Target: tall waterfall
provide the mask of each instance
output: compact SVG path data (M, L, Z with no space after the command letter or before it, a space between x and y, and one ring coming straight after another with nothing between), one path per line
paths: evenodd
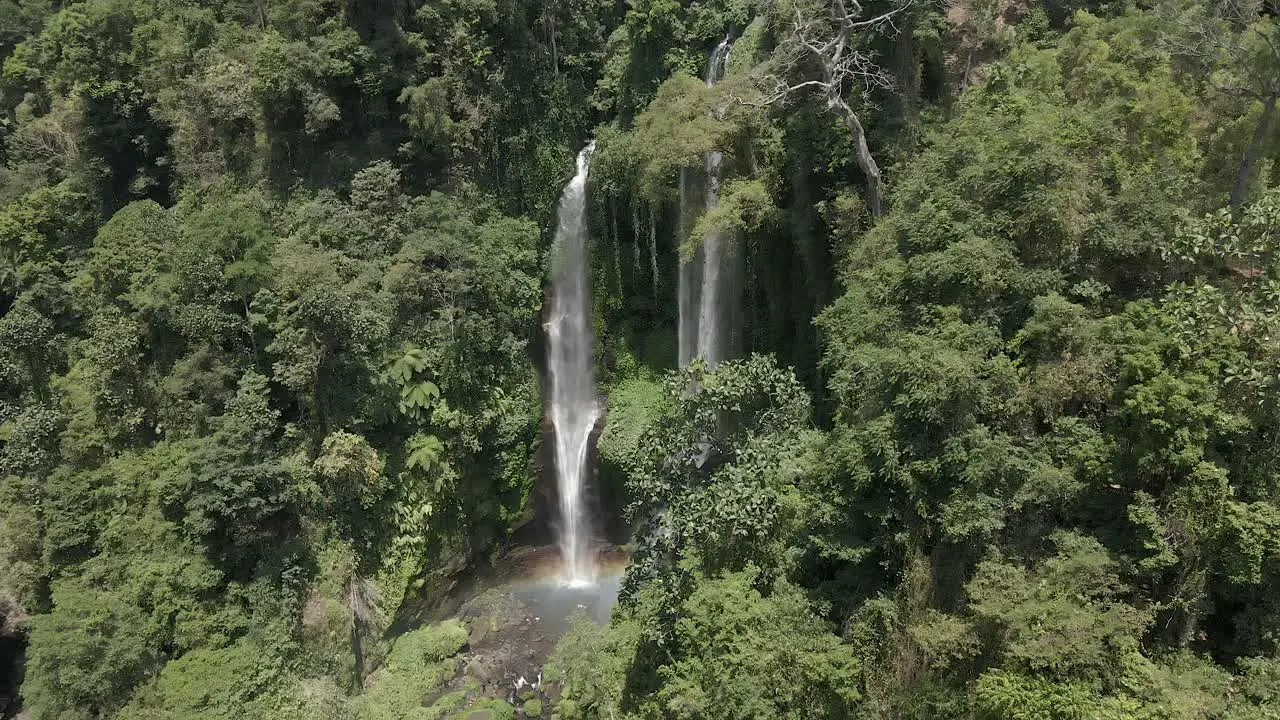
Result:
M591 546L592 530L584 494L590 436L599 415L594 383L593 338L587 278L586 184L590 157L594 147L593 141L578 154L576 174L563 191L557 211L558 224L553 247L552 309L546 326L549 341L550 411L555 436L555 463L560 510L557 528L565 582L577 587L594 583L594 558Z
M696 357L701 357L712 367L726 356L730 331L727 320L730 314L733 239L717 231L705 235L695 256L681 263L679 281L679 362L682 367ZM719 151L712 151L706 156L700 207L694 197L695 173L687 168L680 173L680 232L682 240L688 237L698 214L714 208L718 205L723 154ZM711 52L706 78L707 87L712 87L723 77L732 43L727 35Z

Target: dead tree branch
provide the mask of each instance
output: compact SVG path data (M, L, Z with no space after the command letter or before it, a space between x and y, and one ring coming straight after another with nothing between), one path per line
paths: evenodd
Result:
M737 100L743 105L760 107L783 103L802 92L818 92L825 99L828 109L838 116L854 139L855 159L866 180L867 205L872 215L878 217L884 213L883 186L881 171L867 143L865 130L857 112L846 97L856 89L863 98L862 107L871 107L867 100L874 90L893 90L893 77L876 63L874 54L866 48L869 40L876 35L891 36L899 32L893 21L912 4L909 0L883 13L868 18L859 0L831 0L829 5L817 11L803 9L796 0L792 0L792 23L774 58L774 71L761 75L764 96L754 101ZM817 68L818 77L795 81L810 68Z

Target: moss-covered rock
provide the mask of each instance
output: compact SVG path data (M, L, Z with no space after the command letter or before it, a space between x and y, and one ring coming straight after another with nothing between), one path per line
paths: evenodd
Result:
M447 717L452 713L463 707L467 701L467 693L464 689L446 694L437 699L426 711L425 716L431 720L440 720Z
M456 655L467 643L468 635L466 627L456 619L409 632L396 640L388 660L389 666L402 664L417 665L442 661Z
M476 705L466 711L453 716L452 720L515 720L515 708L503 700L495 698L485 698L478 701Z
M424 707L430 696L443 688L459 672L459 661L453 658L466 644L467 630L459 621L449 621L409 632L397 639L388 657L387 664L372 676L370 690L354 701L360 718L367 720L401 720L426 716L432 718L443 717L465 702L465 695L458 693L443 696L429 707Z

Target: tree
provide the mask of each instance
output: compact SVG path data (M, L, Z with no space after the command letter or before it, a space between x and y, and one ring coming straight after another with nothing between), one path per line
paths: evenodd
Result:
M1280 100L1280 27L1275 18L1278 8L1274 2L1225 2L1209 5L1197 3L1181 3L1170 0L1157 7L1168 23L1161 39L1172 52L1192 63L1196 69L1210 74L1210 83L1225 94L1246 100L1246 110L1252 117L1252 107L1255 102L1262 107L1256 119L1250 118L1253 128L1236 167L1229 197L1229 207L1238 208L1243 204L1252 185L1257 167L1273 134L1277 104Z
M197 649L167 663L152 682L140 688L129 703L115 717L125 720L233 720L246 717L267 717L267 710L289 696L283 686L294 679L273 668L270 661L277 650L246 639L223 648Z
M750 562L766 573L778 572L783 565L789 526L785 499L804 468L803 459L815 438L804 430L810 409L808 396L790 371L779 368L770 356L754 355L746 359L722 362L711 372L700 362L669 376L663 382L662 412L643 432L630 463L628 488L632 501L627 510L630 518L641 523L635 552L624 585L624 597L630 597L647 581L675 590L689 571L680 561L691 558L708 576L724 570L740 570Z
M348 693L358 694L362 691L366 677L373 665L367 658L367 647L376 647L385 629L384 602L378 584L361 572L359 554L343 541L332 542L321 555L321 575L308 603L304 625L317 644L324 661L342 655L336 650L345 641L345 651L351 654L343 658L334 664L342 669L342 675L351 670L345 684Z
M53 591L53 612L33 618L28 655L28 679L23 688L24 697L34 716L40 720L87 720L109 714L127 702L133 688L154 673L160 662L158 629L142 611L115 593L74 581L56 582Z
M1230 206L1237 209L1244 201L1254 177L1256 168L1261 159L1265 145L1273 133L1277 104L1280 99L1280 25L1274 17L1280 8L1273 3L1269 14L1259 16L1251 21L1239 41L1232 43L1229 50L1233 60L1244 72L1246 82L1231 87L1237 92L1261 104L1262 109L1249 142L1243 153L1229 199Z
M21 631L29 618L29 613L36 609L38 597L37 593L41 585L43 564L41 555L42 545L40 521L31 508L23 504L13 503L8 511L0 516L0 579L0 629L0 636L10 636Z
M847 98L849 92L857 92L865 103L873 91L892 89L892 77L878 65L867 43L877 34L889 36L897 32L893 21L910 3L901 4L872 17L858 0L832 0L830 4L811 5L789 0L791 17L787 21L787 34L769 62L770 68L763 78L769 83L759 104L768 105L781 102L802 91L815 90L821 94L829 110L835 113L850 133L854 146L855 160L862 171L867 193L867 207L875 218L884 214L885 204L881 171L869 147L863 122ZM818 78L796 79L806 77L809 63L817 64Z
M850 648L839 640L812 611L801 589L782 581L763 588L756 568L701 582L681 607L674 640L679 655L659 670L664 683L656 698L665 718L784 718L796 720L818 717L850 717L860 698L856 685L858 666Z

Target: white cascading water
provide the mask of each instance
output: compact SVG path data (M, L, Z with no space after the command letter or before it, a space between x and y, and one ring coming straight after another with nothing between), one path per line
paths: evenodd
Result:
M600 412L594 386L593 339L587 278L586 184L590 158L594 145L593 141L578 154L576 174L563 191L557 211L558 224L553 245L553 282L551 315L546 325L549 341L550 409L555 441L555 464L560 511L557 527L564 582L573 586L591 585L595 578L591 523L584 495L590 437Z
M728 332L726 325L728 295L727 288L730 261L728 244L731 239L718 232L706 233L695 257L681 264L679 296L679 362L682 367L696 357L700 357L713 368L725 355ZM711 151L706 158L702 211L711 210L718 205L723 154L719 151ZM723 77L732 43L727 35L711 52L706 79L707 86L712 87ZM690 188L692 172L684 171L681 175L681 237L685 238L692 227Z

